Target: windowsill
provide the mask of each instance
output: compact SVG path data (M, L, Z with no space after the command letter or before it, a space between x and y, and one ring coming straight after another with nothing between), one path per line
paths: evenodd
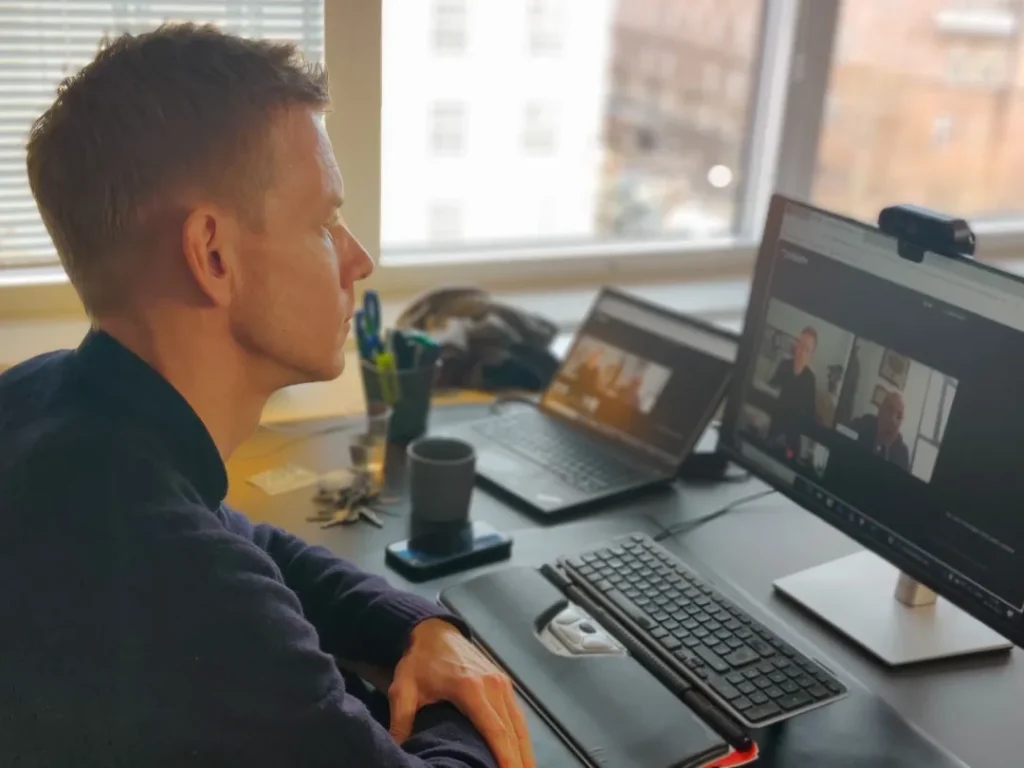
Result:
M746 303L750 283L744 278L666 283L642 283L620 286L646 300L711 321L733 325L739 321ZM261 420L265 425L334 417L359 412L362 408L362 395L357 366L352 365L335 381L292 386L276 393L267 404ZM0 323L0 369L50 350L76 347L89 328L88 321L80 317L7 320ZM570 333L585 316L599 289L597 285L554 291L495 292L495 299L550 318L563 332ZM410 296L383 301L382 311L385 325L392 324L407 303Z

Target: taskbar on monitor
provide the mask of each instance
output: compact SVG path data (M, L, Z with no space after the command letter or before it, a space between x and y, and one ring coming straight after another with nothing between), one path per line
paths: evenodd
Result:
M1015 606L986 589L961 573L849 504L842 501L786 464L740 438L740 454L778 482L791 488L794 497L827 521L841 523L840 529L856 529L862 538L878 542L877 552L893 551L918 564L946 584L950 590L961 594L1004 620L1016 621L1024 614L1024 606Z

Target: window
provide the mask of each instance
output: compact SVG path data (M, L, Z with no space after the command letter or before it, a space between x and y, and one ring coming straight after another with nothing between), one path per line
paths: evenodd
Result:
M458 156L463 154L465 146L466 114L465 105L455 102L440 102L433 105L430 117L430 146L432 153L436 156Z
M51 264L56 262L56 254L39 216L26 179L24 147L31 123L52 103L58 83L93 58L102 39L123 32L139 32L153 28L162 21L185 20L216 23L225 29L250 36L295 40L308 57L318 60L323 58L324 16L322 0L250 0L246 2L200 2L180 0L158 3L126 2L88 3L84 11L72 0L44 3L8 0L0 5L0 26L3 30L4 41L0 55L0 267Z
M555 152L557 141L557 106L551 103L537 102L531 102L525 106L523 116L523 133L522 142L524 151L530 155L549 155Z
M463 236L463 212L462 205L457 202L446 201L432 203L428 210L428 238L431 242L448 244L459 241Z
M529 53L535 56L558 54L561 50L563 42L564 6L566 0L528 0L527 31ZM575 0L575 4L580 5L579 0Z
M459 67L440 61L437 51L410 46L408 3L384 0L384 58L381 234L383 259L426 262L434 251L415 227L426 200L437 198L436 183L450 196L465 188L490 204L465 207L460 251L484 258L497 247L589 246L643 238L699 239L738 232L738 198L745 182L742 165L757 58L762 8L761 0L671 0L507 0L472 4L465 33L474 43ZM413 103L431 104L426 152L413 157L415 119L409 119ZM542 227L523 201L537 201L539 191L560 205L544 213ZM700 89L705 64L713 74L706 92ZM665 26L663 8L668 4L676 24ZM710 24L717 36L714 50L705 37ZM736 46L738 30L747 30L743 47ZM509 30L524 29L526 45ZM439 156L445 158L443 168L432 167Z
M467 17L466 0L436 0L434 7L433 30L433 43L435 50L439 53L464 53L467 43Z
M866 31L851 38L844 59L834 61L827 89L829 98L843 103L843 119L823 122L812 201L860 219L873 220L883 206L906 200L961 216L985 219L1017 214L1024 209L1024 147L1019 139L1024 131L1024 81L1011 82L1005 65L1017 51L1016 37L969 35L938 24L936 4L915 2L887 3L882 0L861 0L840 4L839 27ZM823 178L822 168L851 180L843 187ZM999 4L1002 12L1022 13L1021 4Z

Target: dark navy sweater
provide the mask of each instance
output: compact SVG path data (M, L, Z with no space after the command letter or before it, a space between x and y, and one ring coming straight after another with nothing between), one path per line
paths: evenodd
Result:
M387 709L339 672L334 657L392 667L402 656L412 627L424 618L443 615L436 605L390 588L383 580L269 525L255 525L222 504L228 486L224 465L204 425L180 394L150 367L107 335L92 332L77 350L40 356L0 375L0 766L234 766L257 767L492 766L494 761L479 735L451 705L433 705L419 713L413 738L400 748L387 734Z

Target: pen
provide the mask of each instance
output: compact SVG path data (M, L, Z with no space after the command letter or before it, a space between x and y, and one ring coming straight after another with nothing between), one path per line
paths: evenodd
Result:
M577 604L625 646L628 652L701 719L724 738L734 748L743 753L753 746L752 738L740 725L718 708L705 696L669 667L641 642L633 636L608 612L576 586L556 568L548 563L540 567L541 573L567 596L573 602Z

